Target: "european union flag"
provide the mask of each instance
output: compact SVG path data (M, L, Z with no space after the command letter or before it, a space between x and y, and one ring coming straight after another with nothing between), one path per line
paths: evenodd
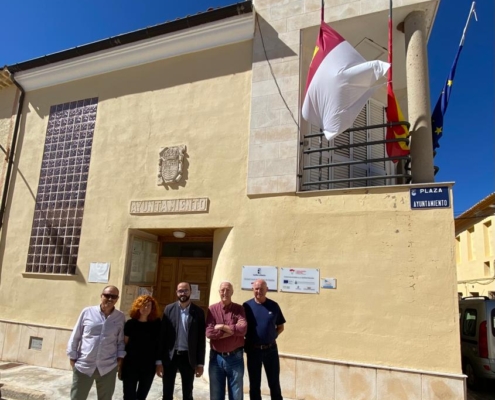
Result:
M458 50L451 69L435 107L432 116L432 128L433 150L439 147L439 141L443 134L443 121L445 113L446 113L454 79L457 64L463 45L461 44Z
M444 116L447 110L448 104L450 97L455 74L458 60L463 47L468 26L472 15L477 19L475 8L475 1L473 1L471 7L466 24L464 28L459 47L452 66L448 77L445 83L432 115L432 132L433 148L434 150L439 147L439 140L443 134L443 122Z

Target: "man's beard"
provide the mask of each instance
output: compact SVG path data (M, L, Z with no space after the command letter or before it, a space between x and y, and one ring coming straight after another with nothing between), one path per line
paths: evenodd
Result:
M190 296L182 295L180 296L178 296L180 302L183 303L188 302L190 298Z

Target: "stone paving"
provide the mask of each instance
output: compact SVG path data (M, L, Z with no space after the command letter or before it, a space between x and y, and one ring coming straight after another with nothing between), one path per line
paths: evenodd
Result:
M0 384L4 385L0 390L3 399L8 399L51 400L65 400L70 398L70 390L72 379L72 372L67 370L54 369L20 364L11 368L1 369L2 365L12 364L0 361ZM209 400L209 383L203 378L196 378L194 385L194 400ZM148 396L148 400L160 400L162 397L162 385L161 378L155 377L154 381ZM174 398L178 400L182 399L180 374L177 374L175 389ZM122 382L117 380L116 389L113 399L123 399L122 386ZM97 399L95 386L94 385L90 392L88 399L93 400ZM269 399L269 396L263 396L264 400Z
M12 368L1 369L2 365L10 363L0 361L0 384L6 385L0 391L4 399L54 400L68 399L69 395L72 378L72 371L39 367L20 364ZM468 392L466 400L495 400L495 381L486 381L481 384L479 389L475 390L468 390ZM208 382L202 378L196 378L194 386L194 396L195 400L209 400L209 391ZM155 377L148 399L151 400L160 400L162 392L161 378ZM182 399L180 375L178 373L176 381L174 397L178 400ZM122 383L117 381L114 399L122 399ZM88 398L90 400L97 400L95 387L93 387ZM16 393L15 397L9 395L11 389ZM263 396L264 400L269 399L269 396Z

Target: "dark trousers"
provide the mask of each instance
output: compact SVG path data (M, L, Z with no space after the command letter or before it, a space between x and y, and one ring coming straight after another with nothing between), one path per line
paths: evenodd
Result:
M280 375L280 364L277 346L274 346L267 349L260 350L262 349L251 348L246 352L247 356L247 364L250 386L249 392L250 400L261 400L261 388L262 366L264 366L265 372L270 390L270 396L272 400L283 400L281 390L279 377Z
M122 373L124 400L145 400L151 387L155 373L155 365L148 366L136 365L132 366L128 365L124 362Z
M194 368L190 365L187 352L183 352L179 355L174 355L170 363L166 365L163 365L163 400L173 400L174 388L177 370L181 375L183 400L193 400L193 387L195 372Z

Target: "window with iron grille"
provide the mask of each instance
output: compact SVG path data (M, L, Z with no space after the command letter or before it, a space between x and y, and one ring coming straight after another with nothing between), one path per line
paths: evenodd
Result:
M375 177L391 175L395 168L393 162L382 160L386 157L386 148L384 143L370 144L372 142L386 140L386 127L370 129L366 127L386 123L385 109L384 105L375 100L370 99L360 113L353 124L353 128L364 128L350 132L345 132L329 141L323 136L307 138L304 142L304 150L309 149L313 150L340 147L339 149L323 151L317 151L304 155L304 166L317 167L304 170L303 175L303 185L302 190L316 190L371 186L378 186L395 183L395 179L387 178L380 179L358 180L362 177ZM321 132L318 127L311 125L311 134L317 134ZM356 162L349 165L338 165L349 162ZM317 183L326 181L337 181L330 183ZM367 160L376 160L378 161L364 163ZM363 143L363 146L355 146Z
M26 272L35 273L76 274L78 253L91 154L98 102L97 97L53 106L51 107L46 134L41 168L26 267Z

